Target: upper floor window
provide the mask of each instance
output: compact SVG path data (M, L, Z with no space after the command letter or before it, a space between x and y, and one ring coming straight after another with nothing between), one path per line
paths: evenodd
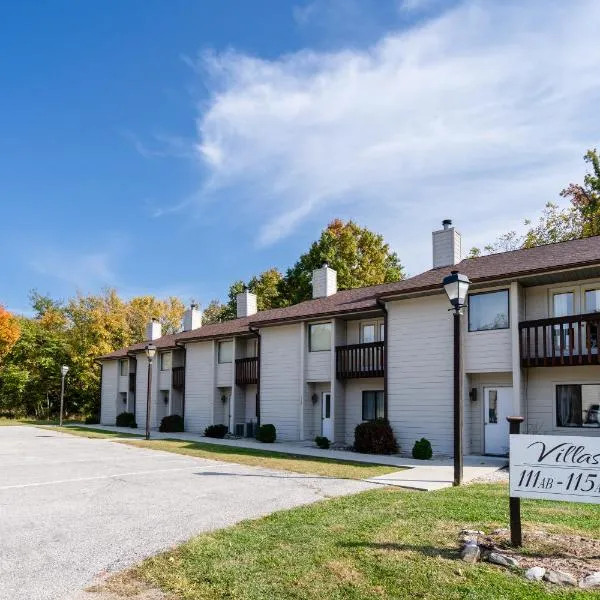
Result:
M309 324L309 350L312 352L331 350L331 323Z
M554 317L559 317L573 315L574 313L574 302L575 294L572 292L553 293L553 313Z
M600 409L600 385L594 384L556 385L556 422L558 427L572 427L595 428L600 427L599 415Z
M585 290L585 313L600 312L600 289Z
M221 341L218 345L218 363L221 364L232 363L233 357L233 341Z
M127 359L123 359L119 361L120 376L124 376L128 375L129 371L129 360Z
M508 290L499 290L501 291L479 293L469 295L468 308L468 319L469 331L480 331L501 329L505 329L509 327L509 294Z
M172 366L172 353L170 352L164 352L160 354L160 369L161 371L170 370Z
M248 358L253 357L257 357L258 355L258 339L254 338L252 339L247 340L246 351L246 355Z
M384 322L380 321L376 321L374 322L369 322L361 323L360 330L360 343L371 343L379 341L384 341L385 329Z

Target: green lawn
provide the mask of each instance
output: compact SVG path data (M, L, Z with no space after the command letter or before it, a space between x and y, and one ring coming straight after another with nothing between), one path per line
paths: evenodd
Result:
M50 426L44 426L44 428L63 432L68 434L90 438L106 438L110 439L112 438L116 439L125 438L141 438L143 434L125 433L92 428L79 425L71 425L60 427L56 425L52 425Z
M550 588L538 583L529 583L520 575L486 563L469 565L457 560L456 535L462 527L487 530L507 525L508 516L507 487L500 484L477 484L430 493L383 489L328 501L279 513L195 538L176 549L149 559L120 577L116 589L141 581L157 587L179 599L277 600L326 599L345 600L419 598L451 600L500 599L565 599L598 598L597 593L565 588ZM523 501L524 528L576 532L588 537L597 535L600 528L600 507L589 505Z
M366 463L343 461L333 459L293 455L277 452L267 451L200 442L193 442L177 440L141 440L121 442L131 445L182 454L196 457L280 470L321 475L332 477L356 479L364 479L397 471L402 468Z

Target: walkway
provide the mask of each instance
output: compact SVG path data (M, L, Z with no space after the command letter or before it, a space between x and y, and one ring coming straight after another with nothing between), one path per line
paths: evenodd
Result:
M451 487L453 479L453 460L449 457L441 457L426 461L422 461L399 455L371 455L342 450L323 450L317 447L311 441L291 442L276 442L272 444L262 443L250 438L232 439L207 438L203 435L188 432L180 433L162 433L152 430L151 439L175 439L194 442L237 447L304 456L308 456L338 460L402 467L404 470L370 479L369 481L418 490L431 491ZM469 455L464 457L464 481L469 482L488 475L506 466L509 461L505 458ZM110 426L90 425L89 428L124 433L141 433L140 430Z

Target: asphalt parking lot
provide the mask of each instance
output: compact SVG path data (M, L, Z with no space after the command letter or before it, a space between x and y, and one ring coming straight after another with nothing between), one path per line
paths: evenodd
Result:
M0 600L63 600L75 595L102 574L127 567L150 555L183 541L197 533L227 526L244 519L258 517L274 511L316 501L326 497L358 492L372 486L364 482L346 481L279 472L137 448L101 439L89 439L26 426L0 427Z

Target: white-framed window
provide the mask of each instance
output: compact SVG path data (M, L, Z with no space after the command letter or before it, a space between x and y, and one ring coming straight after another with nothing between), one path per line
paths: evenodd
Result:
M309 351L312 352L327 351L331 349L331 323L315 323L309 325Z
M581 428L600 428L600 421L599 417L600 409L600 384L560 384L556 386L556 427Z
M362 417L363 421L369 421L381 418L384 418L384 392L381 390L366 390L362 392Z
M384 341L385 333L385 329L384 322L380 320L375 321L366 321L360 323L360 343L370 343Z
M119 395L123 409L124 410L126 409L127 401L127 392L120 392Z
M233 341L229 340L225 341L220 341L218 344L218 363L223 364L232 363L233 359Z
M584 312L587 313L600 312L600 288L591 288L584 290Z
M246 352L246 356L249 358L258 356L258 339L254 338L252 339L247 340Z
M552 302L553 316L556 317L569 316L575 314L575 295L573 291L569 291L565 292L556 292L552 294Z
M510 324L509 315L509 291L505 289L496 291L484 292L469 295L468 302L468 329L470 332L495 330L509 328Z
M123 376L127 376L129 373L129 360L127 359L122 359L119 361L119 365L120 375Z
M164 352L160 354L160 370L163 371L170 370L172 367L172 353L170 352Z

